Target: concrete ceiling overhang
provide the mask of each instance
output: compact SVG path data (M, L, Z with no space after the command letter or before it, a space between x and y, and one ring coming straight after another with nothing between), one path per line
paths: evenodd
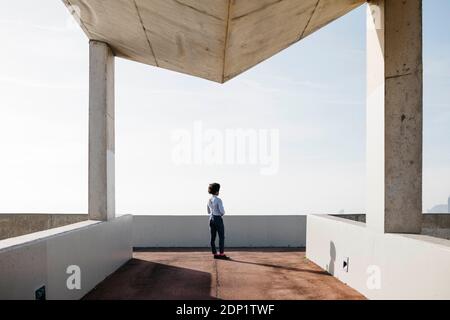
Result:
M366 0L63 0L75 17L89 39L108 43L116 56L222 83L236 76L309 35L364 3Z

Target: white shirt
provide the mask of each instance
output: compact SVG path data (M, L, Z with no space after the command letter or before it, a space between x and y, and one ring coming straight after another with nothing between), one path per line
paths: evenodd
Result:
M210 216L223 216L225 213L224 206L223 208L223 203L221 199L215 195L214 194L208 202L207 207L207 211Z

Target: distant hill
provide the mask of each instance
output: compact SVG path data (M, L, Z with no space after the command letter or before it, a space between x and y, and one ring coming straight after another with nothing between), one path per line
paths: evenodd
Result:
M427 213L449 213L449 212L448 204L438 204L440 205L436 205L427 211L429 212Z

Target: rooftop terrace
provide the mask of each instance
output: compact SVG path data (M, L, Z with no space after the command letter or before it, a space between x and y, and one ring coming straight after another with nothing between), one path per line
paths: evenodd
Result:
M232 260L214 260L208 250L204 249L144 249L135 251L132 259L83 298L88 300L107 299L155 299L160 300L183 299L194 300L199 299L276 300L281 299L292 300L315 299L365 299L357 291L347 286L324 271L306 258L304 250L298 249L234 249L227 253Z

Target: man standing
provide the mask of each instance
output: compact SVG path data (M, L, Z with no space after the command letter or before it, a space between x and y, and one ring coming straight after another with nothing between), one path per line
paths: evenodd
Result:
M211 248L215 259L228 259L224 252L225 232L224 227L223 218L222 218L225 213L222 200L218 197L220 189L220 184L216 183L211 183L208 188L208 193L212 195L208 202L207 207L207 211L210 216L209 227L210 225L211 241ZM219 236L219 253L218 255L215 243L217 233Z

